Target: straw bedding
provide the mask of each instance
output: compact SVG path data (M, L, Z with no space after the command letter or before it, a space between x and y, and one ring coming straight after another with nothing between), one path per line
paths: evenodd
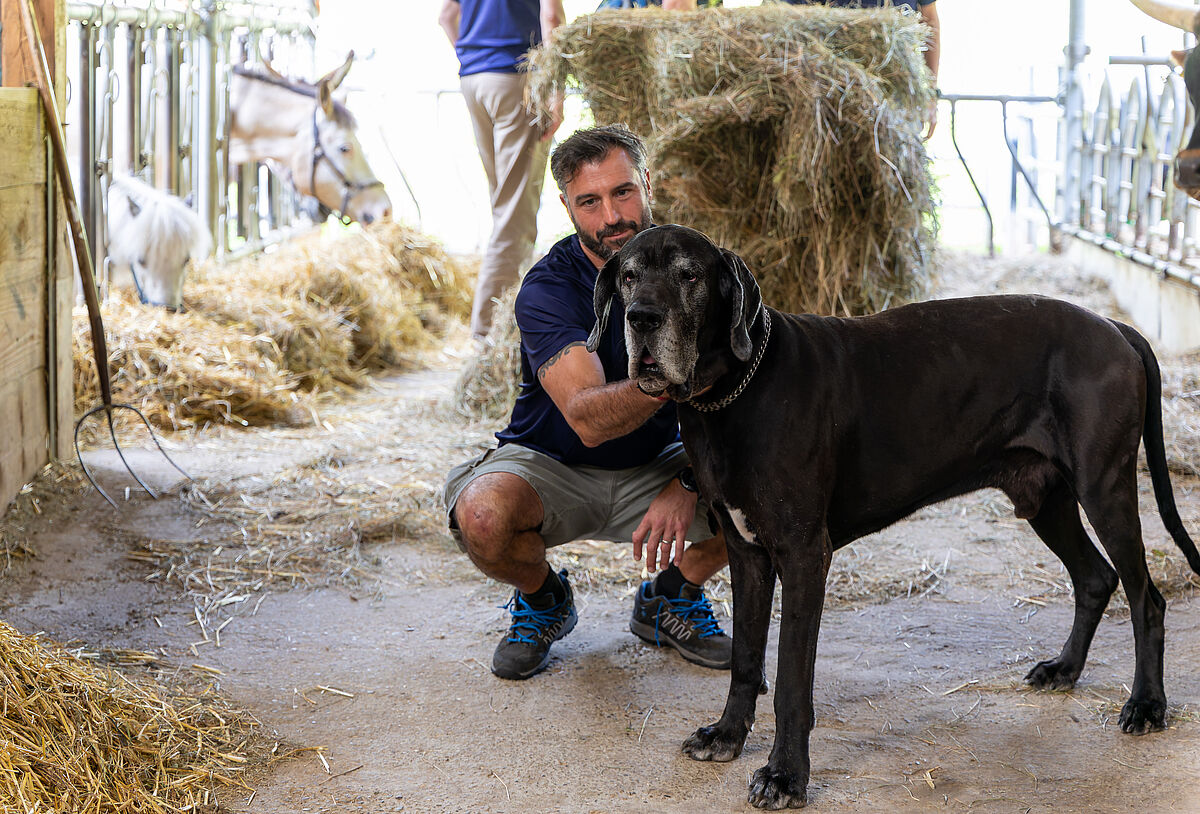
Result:
M851 315L874 312L922 293L933 226L930 181L921 137L921 114L934 99L921 52L927 30L917 17L893 9L861 10L766 5L762 7L680 13L603 11L561 28L531 59L531 100L543 109L551 96L573 85L584 95L598 123L625 122L647 139L658 221L691 225L742 255L757 276L767 302L788 311Z
M114 400L139 406L153 425L170 430L216 425L308 424L323 393L363 382L368 371L413 366L457 320L469 313L472 280L434 241L399 224L384 223L327 241L316 234L293 241L275 251L225 266L210 263L191 275L185 296L186 313L176 314L138 304L129 293L116 291L104 302L104 316L114 379ZM79 313L74 324L75 401L77 415L101 402L85 314ZM132 417L118 414L124 424Z
M255 744L256 721L207 692L197 697L181 694L147 680L134 680L84 661L60 647L20 633L0 621L0 699L5 713L0 717L0 812L145 812L154 814L187 810L215 810L220 787L233 787L243 801L250 788L240 779L255 752L264 751Z
M452 401L455 412L468 421L488 420L497 422L508 418L518 394L521 380L520 353L520 332L515 319L514 307L518 286L513 286L497 301L494 322L483 348L464 365L456 381Z

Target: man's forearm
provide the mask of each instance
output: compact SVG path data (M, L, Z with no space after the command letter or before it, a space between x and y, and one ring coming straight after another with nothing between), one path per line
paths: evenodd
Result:
M562 0L542 0L539 16L540 20L542 40L546 41L554 29L564 24L565 20L565 12L563 7Z
M593 447L610 440L624 436L640 427L663 406L663 402L640 391L633 380L624 380L582 390L575 394L564 413L569 424L586 446Z
M459 33L461 10L458 3L454 0L446 0L439 15L438 21L440 26L443 30L452 46L456 45Z

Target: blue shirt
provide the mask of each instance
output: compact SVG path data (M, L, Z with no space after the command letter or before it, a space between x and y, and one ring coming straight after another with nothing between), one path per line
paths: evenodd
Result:
M460 77L485 72L516 73L527 51L541 43L540 0L456 0L460 5L460 23L456 49L460 63Z
M507 428L496 434L501 446L512 442L541 452L569 465L586 465L609 469L631 468L649 463L669 444L680 439L674 402L668 402L645 423L635 431L592 448L585 446L540 384L536 371L569 344L585 342L595 322L593 289L599 271L584 253L576 234L559 241L526 275L516 300L515 313L521 336L522 384ZM624 338L624 309L619 297L614 298L606 331L597 350L608 383L628 379L628 359Z

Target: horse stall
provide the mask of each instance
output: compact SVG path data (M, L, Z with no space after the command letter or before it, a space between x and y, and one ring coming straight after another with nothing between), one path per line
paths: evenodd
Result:
M25 86L34 78L16 2L2 5L2 59L0 63L0 139L6 148L0 152L0 331L0 483L0 506L7 505L23 486L51 459L70 456L72 415L71 342L72 265L64 233L41 104L36 90ZM35 5L49 62L61 91L63 4L54 0L36 0Z
M132 176L153 187L179 197L201 217L209 232L211 245L219 258L251 251L284 238L295 224L306 222L307 204L288 182L257 161L231 164L230 90L236 75L234 66L251 66L266 61L282 70L308 77L313 68L314 8L311 0L281 0L275 3L213 4L191 0L145 5L121 2L67 2L66 67L72 90L66 116L74 179L102 290L106 290L113 268L107 257L111 236L106 203L114 180Z

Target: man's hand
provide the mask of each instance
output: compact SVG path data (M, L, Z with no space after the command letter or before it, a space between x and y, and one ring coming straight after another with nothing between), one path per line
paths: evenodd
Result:
M543 130L540 140L544 142L552 139L555 133L563 121L564 116L563 103L563 97L561 93L555 93L548 106L548 118L543 125Z
M666 568L673 562L678 562L683 553L687 531L694 519L698 495L685 489L674 476L654 500L633 535L634 555L635 561L640 561L645 546L645 567L650 572Z

